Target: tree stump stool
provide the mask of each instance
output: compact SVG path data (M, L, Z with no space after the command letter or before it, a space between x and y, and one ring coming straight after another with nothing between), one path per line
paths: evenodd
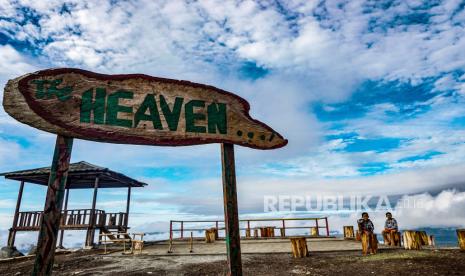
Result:
M275 227L266 227L267 231L267 237L275 237Z
M206 243L211 243L215 242L215 230L210 229L206 229L205 232L205 239Z
M435 236L433 235L429 235L428 238L428 244L429 246L433 246L434 248L435 244Z
M417 231L419 236L420 242L420 243L423 247L423 245L428 245L428 236L426 232L427 231Z
M383 231L382 236L383 236L383 240L385 245L394 246L401 246L401 233L397 231L391 232L393 231L387 231L389 232Z
M274 231L275 227L271 227L267 226L266 227L262 227L258 228L260 229L260 236L264 238L270 237L274 237L275 235L274 236Z
M371 254L376 254L378 249L378 242L376 234L372 233L371 234L363 233L362 233L361 237L362 247L362 251L363 255L365 255L369 252L373 253Z
M266 227L261 227L259 228L260 232L260 237L267 237L267 232Z
M352 226L343 226L343 231L345 240L346 239L353 239L355 238L354 231L354 227Z
M305 237L292 237L291 239L290 237L292 252L294 258L299 258L308 257L309 255L306 239Z
M248 229L245 229L245 234L246 238L250 238L251 237L251 233L250 228L246 228Z
M254 229L254 238L258 238L259 237L258 234L258 229Z
M210 229L213 230L215 234L215 240L218 240L219 237L218 228L214 227Z
M310 227L310 235L313 236L319 236L319 232L317 227Z
M465 229L457 229L456 231L458 239L458 243L461 250L461 251L465 251Z
M286 229L282 228L280 230L280 235L281 237L285 237L285 230Z
M403 232L402 236L403 240L404 248L408 250L417 250L421 249L421 240L420 235L418 231L413 231L407 230Z

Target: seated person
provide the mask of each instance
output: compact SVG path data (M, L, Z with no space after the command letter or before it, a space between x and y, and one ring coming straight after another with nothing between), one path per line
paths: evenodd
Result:
M382 233L385 241L385 244L395 246L398 238L397 231L398 233L398 226L397 221L393 218L391 213L387 211L386 216L386 220L384 229Z
M369 218L369 217L368 213L364 212L362 214L362 218L357 221L362 237L362 252L364 256L368 253L368 249L371 249L371 254L375 254L377 250L377 241L376 236L374 233L374 226L372 222Z

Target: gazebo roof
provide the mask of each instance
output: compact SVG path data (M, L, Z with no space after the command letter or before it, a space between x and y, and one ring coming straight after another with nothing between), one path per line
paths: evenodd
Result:
M67 182L67 188L72 189L79 189L94 188L94 182L97 176L99 179L99 188L111 188L134 187L143 187L147 185L146 183L140 182L125 175L111 170L107 168L98 166L84 161L81 161L76 163L71 163L69 168ZM47 186L50 172L50 167L44 167L33 169L2 173L0 175L5 177L7 179L22 181Z

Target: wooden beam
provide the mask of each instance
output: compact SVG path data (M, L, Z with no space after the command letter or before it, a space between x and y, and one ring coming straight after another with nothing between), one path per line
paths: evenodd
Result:
M69 195L70 189L68 188L66 188L66 192L64 206L64 211L65 217L61 219L63 219L63 225L66 225L66 221L67 217L66 215L68 204ZM64 248L63 246L64 230L65 232L64 227L61 231L60 236L60 243L58 247L58 248L62 249Z
M126 214L125 218L124 225L127 231L128 225L129 213L130 207L131 191L131 186L128 186L127 203L126 210Z
M89 226L87 232L85 246L87 247L91 247L94 245L95 225L95 212L97 196L99 184L99 177L98 175L95 179L94 184L94 191L92 205L89 221Z
M22 199L23 192L24 186L24 181L21 181L19 190L18 195L15 212L12 227L9 232L8 245L10 247L14 247L15 238L16 234L16 230L15 229L17 225L19 214L20 207Z
M51 275L53 266L58 232L60 224L61 212L66 184L73 142L73 138L57 135L56 143L51 168L43 217L41 224L38 240L36 257L32 275Z
M242 275L241 251L240 246L240 238L237 199L236 182L235 168L234 149L233 144L223 143L221 147L222 163L223 194L224 198L225 227L226 237L225 236L229 270L229 275Z

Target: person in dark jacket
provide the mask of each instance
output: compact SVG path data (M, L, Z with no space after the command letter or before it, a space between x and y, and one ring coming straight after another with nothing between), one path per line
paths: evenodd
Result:
M372 222L369 218L369 216L367 212L363 212L362 214L362 218L357 221L360 233L361 233L362 249L363 256L367 254L369 249L371 250L371 254L376 254L377 250L377 239L375 234L374 233L374 226Z

